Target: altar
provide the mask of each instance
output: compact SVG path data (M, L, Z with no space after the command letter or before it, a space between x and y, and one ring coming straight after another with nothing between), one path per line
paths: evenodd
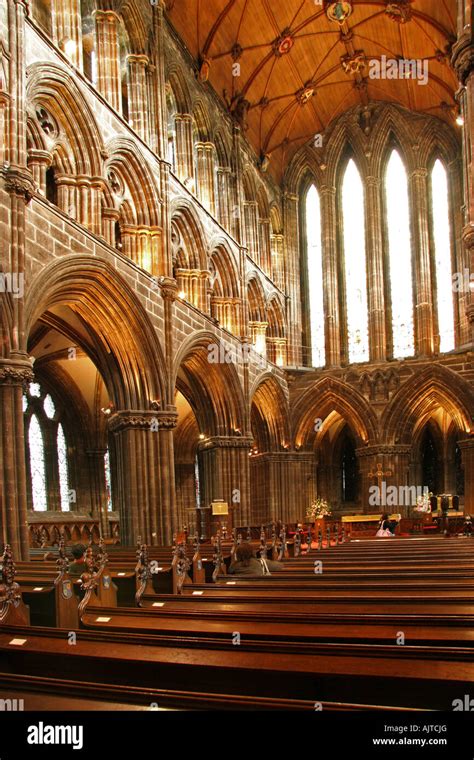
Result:
M352 538L374 537L376 533L382 517L382 514L360 514L356 515L346 515L341 518L341 522ZM388 519L397 522L395 531L395 535L398 535L400 531L400 522L401 514L390 514Z

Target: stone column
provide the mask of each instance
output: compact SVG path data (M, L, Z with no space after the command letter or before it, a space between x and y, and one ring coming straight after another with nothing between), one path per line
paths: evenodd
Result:
M287 363L287 340L283 337L267 337L266 339L268 360L279 366L285 366Z
M367 262L368 291L369 330L370 360L376 362L386 360L386 323L384 285L384 259L382 225L382 214L380 198L381 181L379 177L370 176L366 178L366 250L368 251Z
M197 197L206 209L213 215L215 214L214 158L215 149L213 144L208 142L205 143L199 142L195 144L196 152L196 170L197 174L196 179L196 186Z
M227 231L231 232L230 215L230 169L226 167L217 167L217 215L219 222Z
M222 327L236 335L240 335L240 309L241 299L237 298L219 297L211 296L211 313L217 320Z
M474 437L457 441L461 450L462 462L462 466L464 470L464 479L465 483L464 494L464 510L466 514L474 515Z
M257 215L258 209L256 201L244 201L243 205L244 211L244 221L243 232L245 240L245 244L247 248L248 254L257 264L258 262L258 242Z
M116 223L119 221L120 215L118 210L114 208L104 207L102 210L102 226L103 236L110 246L115 247L116 243L116 234L115 236Z
M151 59L152 67L149 66L150 86L153 90L153 96L151 100L153 104L154 118L151 129L151 146L163 160L167 161L167 116L166 93L165 87L166 83L165 67L166 63L165 48L165 29L166 23L164 15L166 8L166 0L159 0L152 3L153 23L153 42L151 46ZM163 184L161 188L163 194L167 191Z
M256 351L263 356L266 357L266 333L268 326L268 322L261 322L253 321L248 323L251 342L254 346Z
M24 424L22 401L24 384L34 379L30 361L15 359L0 359L0 501L1 541L11 544L15 558L25 560L29 559L29 542L27 518L27 497Z
M283 291L285 287L284 250L284 238L283 234L272 234L270 238L272 267L271 268L271 276L276 285Z
M118 113L122 115L121 78L121 71L119 37L120 17L112 10L99 10L95 12L96 25L98 89L109 103Z
M189 114L175 114L176 150L176 173L181 182L185 183L190 181L194 181L193 138L192 127L192 116Z
M52 154L48 151L33 149L28 150L28 166L32 173L34 182L37 187L39 192L44 196L46 196L46 174L52 163Z
M215 500L225 500L229 506L228 528L234 525L248 525L251 518L249 455L253 440L249 437L216 436L200 442L198 446L198 454L201 467L201 507L207 507ZM211 516L211 533L215 535L217 524L222 518Z
M82 69L82 34L81 5L80 0L52 0L53 36L59 47L65 54L76 68Z
M173 431L177 423L177 413L174 409L167 411L135 410L119 411L112 415L109 421L109 429L115 436L116 460L117 471L116 475L117 491L114 495L120 515L122 543L132 546L140 535L144 542L153 545L170 545L177 523L175 497Z
M339 304L339 284L337 256L336 187L323 185L320 190L323 258L323 290L324 296L325 328L326 362L327 367L336 367L341 365L341 359L340 323Z
M57 199L58 207L67 215L74 219L78 219L78 190L76 177L68 175L56 175L55 179L57 191Z
M271 259L270 242L270 220L259 218L259 260L261 268L271 277L272 272Z
M431 270L429 224L427 169L423 167L417 169L411 173L410 180L412 242L414 253L415 299L415 355L428 357L433 355L435 346L433 323L432 280Z
M143 141L147 142L149 135L149 107L148 98L147 69L149 62L147 55L130 55L127 57L128 71L128 94L129 122L135 131Z

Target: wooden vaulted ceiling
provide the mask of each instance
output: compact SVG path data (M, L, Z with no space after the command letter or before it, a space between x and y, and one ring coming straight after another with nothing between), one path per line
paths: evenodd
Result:
M278 181L298 147L320 134L340 114L350 107L380 100L395 102L415 111L430 113L452 123L455 115L454 94L458 85L449 61L450 46L456 38L456 0L352 0L352 13L342 25L327 17L327 0L168 0L168 17L200 68L202 79L206 79L233 113L244 124L245 134L260 157L270 153L269 169ZM425 86L413 79L377 79L369 77L368 61L383 57L428 60L429 78ZM346 73L343 67L343 57L351 58L360 53L365 57L367 64L357 73ZM305 103L304 92L314 92ZM240 64L240 77L236 75L236 63Z

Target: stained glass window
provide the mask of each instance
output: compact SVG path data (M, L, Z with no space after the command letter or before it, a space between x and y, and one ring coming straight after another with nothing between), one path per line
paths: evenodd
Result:
M60 494L61 510L65 512L70 511L69 490L69 477L68 472L67 449L66 442L62 425L60 423L58 427L57 438L58 468L59 472Z
M30 383L29 388L29 392L31 396L35 397L40 398L41 394L41 388L39 384L37 383Z
M449 213L448 183L446 170L439 158L434 164L431 175L433 222L437 293L437 309L440 340L440 352L446 352L453 350L455 346L451 251Z
M313 367L320 367L325 365L325 340L324 317L323 288L322 249L321 228L321 214L319 194L316 188L313 184L309 189L306 198L307 261L309 290L311 339L312 361Z
M345 280L349 360L351 363L368 361L369 357L367 281L366 268L364 191L361 178L354 161L350 158L345 172L342 187L342 200Z
M391 295L393 346L393 358L400 358L412 356L415 350L414 339L412 265L409 200L407 176L403 162L398 152L393 150L387 165L385 182Z
M106 485L107 507L107 511L112 511L113 509L111 483L110 455L108 448L104 456L104 461L105 481Z
M43 436L37 416L34 414L31 418L29 427L28 440L29 446L33 509L36 511L47 511L47 494L45 468L44 443Z
M50 395L48 394L45 399L44 402L44 409L46 414L49 419L53 419L55 415L56 411L54 403Z

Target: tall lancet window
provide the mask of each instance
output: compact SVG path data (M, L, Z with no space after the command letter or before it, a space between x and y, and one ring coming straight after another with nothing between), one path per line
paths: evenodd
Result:
M387 165L385 181L391 294L393 346L393 358L401 358L413 355L415 350L414 341L412 262L408 184L405 168L399 153L393 150Z
M70 511L69 488L69 479L67 455L67 447L64 433L63 426L59 423L57 434L57 441L58 463L59 474L60 494L61 509L64 513Z
M32 491L33 509L36 511L46 511L48 507L47 498L45 463L44 443L42 431L36 414L33 414L30 420L28 438L30 458L31 481Z
M437 158L431 173L431 180L434 242L436 273L437 307L438 323L440 339L440 352L447 352L453 350L455 346L453 294L449 210L448 182L446 170L442 162Z
M354 161L350 158L344 175L342 187L343 234L344 244L344 258L349 362L363 362L369 360L368 317L367 281L366 266L364 192L361 177Z
M323 287L322 250L321 225L321 215L319 194L315 186L311 185L306 196L306 219L308 284L309 292L312 365L317 368L325 365L325 340L324 317Z

